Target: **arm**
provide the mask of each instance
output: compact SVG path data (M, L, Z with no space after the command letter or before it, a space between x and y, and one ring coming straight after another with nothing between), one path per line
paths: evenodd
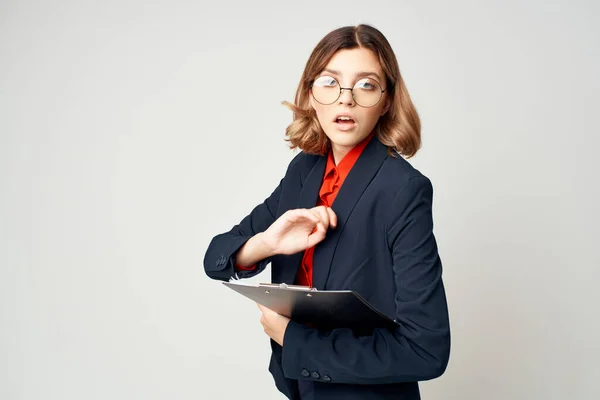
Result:
M227 232L214 237L208 247L204 259L204 266L206 274L211 278L226 281L236 274L238 278L247 278L262 272L270 261L271 253L264 245L260 235L275 221L278 207L283 179L278 186L264 202L256 207L237 225ZM245 270L235 267L236 260L240 266L249 266L256 263L256 268Z
M268 245L264 239L264 232L259 232L247 241L238 251L236 255L236 261L235 266L243 270L250 270L255 268L257 262L263 259L271 257L276 254L273 248Z
M350 329L336 329L325 333L290 320L284 336L282 362L285 377L295 379L314 379L302 375L302 370L315 371L333 383L382 384L432 379L441 375L446 368L449 356L450 342L449 325L445 293L441 277L442 269L433 232L432 209L432 188L429 180L424 177L412 178L403 189L399 191L392 204L392 211L387 228L388 243L390 248L396 285L396 320L400 326L394 330L375 329L372 335L356 337Z

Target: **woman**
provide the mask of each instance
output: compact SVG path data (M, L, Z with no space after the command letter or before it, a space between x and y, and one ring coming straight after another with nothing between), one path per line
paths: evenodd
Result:
M329 33L317 44L307 63L296 94L295 104L284 103L294 111L294 119L285 132L291 147L303 150L291 162L279 185L268 198L228 232L214 237L207 250L204 261L206 274L214 279L246 278L260 273L270 261L272 268L272 282L307 285L322 290L353 290L398 323L397 329L376 329L367 335L359 335L349 329L321 330L298 323L261 306L263 327L271 339L272 355L269 369L279 390L290 399L420 399L418 381L438 377L444 372L449 358L450 339L447 307L442 278L442 268L433 231L431 182L404 159L413 156L420 147L420 121L402 79L393 49L379 30L367 25L342 27Z

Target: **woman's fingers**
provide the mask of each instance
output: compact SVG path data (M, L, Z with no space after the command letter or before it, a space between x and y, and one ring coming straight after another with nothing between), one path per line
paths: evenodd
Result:
M301 222L305 219L307 219L316 224L317 223L321 221L321 218L310 210L306 209L295 209L289 211L291 215L290 216L290 220L295 223L297 222Z
M323 240L326 236L326 232L327 230L322 222L318 222L316 226L316 229L309 235L307 239L308 239L307 248L313 247L314 246Z
M326 229L329 227L330 223L330 215L327 211L327 208L323 206L319 206L311 209L309 210L312 212L320 218Z
M332 208L328 207L326 209L329 215L330 224L333 228L337 227L337 216L333 210Z
M322 206L318 206L310 210L319 215L319 216L326 226L328 228L330 225L333 229L337 226L337 216L331 207Z
M325 239L329 227L334 228L337 226L337 217L331 208L323 206L319 206L309 209L296 209L288 210L267 229L265 237L277 254L292 254L314 246Z
M281 221L280 227L282 235L286 232L294 231L296 226L305 225L311 225L313 226L320 222L320 218L309 210L307 209L292 209L294 210L289 210L281 217L285 216L285 220L281 218L277 221Z
M305 223L309 221L316 226L320 222L323 226L325 234L329 228L336 228L338 221L337 216L331 207L319 206L311 209L295 209L287 211L289 223L293 224L300 223Z

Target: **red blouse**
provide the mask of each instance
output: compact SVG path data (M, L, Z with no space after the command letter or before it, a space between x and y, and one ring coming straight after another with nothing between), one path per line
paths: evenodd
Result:
M322 206L331 207L344 181L366 146L374 135L374 131L370 135L348 152L336 166L333 157L332 151L329 152L325 171L316 206ZM305 250L301 264L297 274L295 284L307 286L312 286L312 277L314 246ZM236 264L236 270L252 270L257 266L244 267Z
M331 150L329 153L323 180L319 194L319 198L316 206L322 206L331 207L344 181L357 160L373 135L372 132L368 137L358 144L344 156L336 167ZM305 250L301 265L296 276L296 280L295 284L312 287L312 278L314 246Z

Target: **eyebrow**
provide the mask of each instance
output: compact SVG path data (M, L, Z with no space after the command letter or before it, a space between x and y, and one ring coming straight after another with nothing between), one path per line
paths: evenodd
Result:
M374 76L381 80L380 76L376 73L374 72L363 71L356 73L355 76L358 77ZM326 68L321 72L328 72L332 74L340 76L341 75L343 75L338 71Z

